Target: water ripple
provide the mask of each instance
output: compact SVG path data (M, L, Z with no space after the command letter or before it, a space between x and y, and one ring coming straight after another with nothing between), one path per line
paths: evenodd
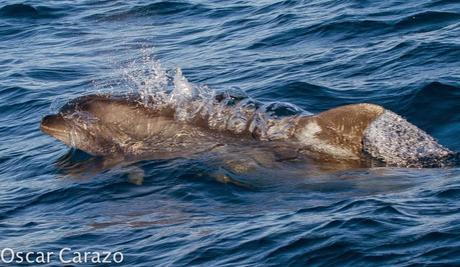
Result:
M99 92L151 91L162 85L158 70L163 66L165 79L171 79L171 70L180 67L190 82L218 90L236 87L258 100L269 102L287 102L314 113L342 105L363 102L379 104L400 114L453 150L460 151L460 63L460 17L458 0L380 1L286 0L282 1L141 1L80 1L67 1L0 3L0 189L0 247L58 252L64 246L85 250L121 250L125 255L125 265L134 266L204 265L377 266L459 265L460 169L412 169L382 168L335 170L331 165L318 170L289 163L280 168L257 167L255 171L239 172L224 168L215 158L144 161L106 168L103 160L66 147L39 131L39 119L74 97ZM278 109L274 104L273 112L297 112L295 107Z

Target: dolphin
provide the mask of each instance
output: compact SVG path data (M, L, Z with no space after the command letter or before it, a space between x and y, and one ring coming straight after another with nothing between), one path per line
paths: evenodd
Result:
M432 137L397 114L378 105L365 103L342 106L316 114L309 114L289 104L265 104L248 97L225 92L216 94L211 97L172 101L173 96L169 95L145 97L139 94L116 95L106 94L81 96L67 103L55 114L45 116L40 123L41 130L67 145L84 151L92 155L120 159L116 161L133 161L141 159L166 159L180 157L193 157L197 155L212 154L236 158L241 154L248 155L262 162L275 162L284 160L338 162L353 162L354 166L385 166L422 168L451 166L458 160L458 154L442 146ZM282 115L276 113L280 108L291 113Z

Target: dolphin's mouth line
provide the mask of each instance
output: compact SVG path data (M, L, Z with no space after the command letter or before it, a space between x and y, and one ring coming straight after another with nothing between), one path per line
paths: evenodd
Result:
M46 126L44 125L40 125L41 129L45 132L51 134L55 136L62 135L60 136L64 136L68 134L68 132L64 130L60 130L55 128Z

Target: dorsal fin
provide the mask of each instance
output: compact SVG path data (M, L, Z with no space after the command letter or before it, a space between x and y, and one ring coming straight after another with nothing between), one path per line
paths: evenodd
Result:
M363 134L363 151L370 155L374 158L382 160L391 166L406 167L437 167L450 166L455 164L455 153L439 144L435 139L425 132L409 122L397 114L386 109L382 114L369 124Z

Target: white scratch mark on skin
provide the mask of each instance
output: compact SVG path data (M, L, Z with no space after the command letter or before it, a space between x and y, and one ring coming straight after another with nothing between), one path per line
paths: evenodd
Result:
M317 151L332 155L337 157L344 158L351 158L355 159L358 158L354 153L349 150L343 148L333 144L328 143L327 140L322 139L317 136L322 130L322 129L318 123L314 121L307 123L297 136L298 140L307 146Z

